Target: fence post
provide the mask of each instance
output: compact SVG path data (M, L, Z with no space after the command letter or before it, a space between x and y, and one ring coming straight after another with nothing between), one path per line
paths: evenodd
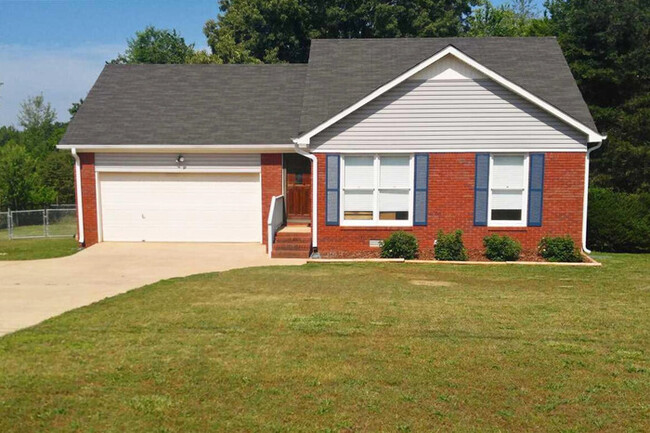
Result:
M9 240L13 240L13 225L11 209L9 207L8 210L8 228Z
M49 220L48 216L47 209L43 209L43 217L44 233L44 237L47 238L49 237L49 227L48 220Z

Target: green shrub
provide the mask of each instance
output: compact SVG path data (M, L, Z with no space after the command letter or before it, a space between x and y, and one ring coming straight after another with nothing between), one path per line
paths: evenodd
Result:
M561 237L543 237L539 244L538 249L541 256L545 259L552 262L581 262L582 259L573 239L569 235Z
M462 240L462 231L458 230L445 234L441 229L437 235L437 239L435 245L435 257L437 260L456 261L467 261L467 253Z
M589 192L588 215L588 247L592 250L614 252L631 252L635 253L650 252L650 193L634 194L616 192L601 188L592 188Z
M484 238L483 243L486 249L485 255L489 260L496 261L514 261L518 260L522 249L520 243L516 240L507 236L500 236L496 234Z
M417 256L419 247L416 237L412 234L401 231L398 231L391 234L388 239L384 240L381 249L381 258L403 258L408 260L415 259Z

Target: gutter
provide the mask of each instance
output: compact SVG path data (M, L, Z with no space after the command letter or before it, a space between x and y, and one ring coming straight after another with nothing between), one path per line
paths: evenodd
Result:
M585 253L589 254L592 252L587 247L587 224L588 202L589 178L590 158L591 152L592 152L598 149L602 146L602 141L587 151L585 165L584 187L583 202L583 211L582 234L582 248ZM606 136L603 136L603 139L606 139Z
M309 158L312 162L312 234L312 258L319 258L317 243L317 228L318 230L317 221L317 203L318 197L317 193L318 177L318 161L315 155L298 147L300 146L296 143L294 147L295 152L305 157Z
M78 242L83 245L85 241L84 230L83 202L82 197L81 174L81 164L80 159L77 153L76 148L71 148L71 153L75 161L76 192L77 198L78 227Z

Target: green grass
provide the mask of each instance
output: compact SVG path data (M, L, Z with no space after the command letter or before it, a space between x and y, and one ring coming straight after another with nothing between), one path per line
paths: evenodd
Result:
M650 255L599 255L603 268L386 264L340 264L246 269L163 281L66 314L0 339L0 432L78 431L91 432L378 432L468 431L649 432L650 426Z
M0 240L0 261L13 260L30 260L52 258L65 256L73 254L79 250L77 240L71 237L66 238L44 238L28 239Z

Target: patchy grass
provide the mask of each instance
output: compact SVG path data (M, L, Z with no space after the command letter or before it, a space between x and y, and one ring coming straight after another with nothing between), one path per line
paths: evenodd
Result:
M603 268L508 267L396 264L338 264L246 269L163 281L66 314L0 339L0 432L77 431L120 432L254 431L267 432L369 432L476 431L641 432L650 430L650 255L599 255Z
M0 261L13 260L30 260L52 258L65 256L73 254L79 251L78 242L73 237L68 238L44 238L28 239L0 240Z

